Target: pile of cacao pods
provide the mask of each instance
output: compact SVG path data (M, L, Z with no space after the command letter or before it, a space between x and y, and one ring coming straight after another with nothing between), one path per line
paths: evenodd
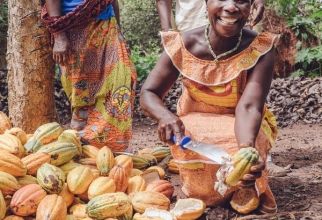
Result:
M12 128L10 121L4 113L0 112L0 219L34 219L41 220L50 219L54 220L71 219L134 219L139 220L152 219L196 219L204 212L204 204L197 211L169 212L170 202L174 189L171 183L164 179L165 170L156 164L171 154L168 147L159 147L141 150L136 154L113 152L106 146L99 149L90 145L82 145L76 131L72 130L65 130L56 122L41 125L33 134L26 134L21 128ZM169 161L169 171L177 172L177 167L174 162Z

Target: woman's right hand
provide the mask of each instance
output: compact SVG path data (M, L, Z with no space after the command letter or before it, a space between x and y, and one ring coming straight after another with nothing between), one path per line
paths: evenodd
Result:
M69 41L65 33L63 32L54 35L54 39L53 54L53 58L55 62L61 65L63 65L67 64L67 60L69 55Z
M158 129L158 131L159 139L164 142L171 144L173 144L172 139L173 134L176 138L177 142L178 142L183 138L185 129L182 121L175 115L171 113L163 117L159 120Z

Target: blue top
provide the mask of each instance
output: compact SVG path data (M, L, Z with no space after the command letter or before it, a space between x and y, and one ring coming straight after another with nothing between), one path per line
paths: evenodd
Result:
M79 5L84 2L82 1L84 0L62 0L61 5L62 11L64 15L72 11ZM97 19L102 20L106 20L110 19L110 18L115 16L114 10L113 9L112 4L109 4L105 10L101 12L97 18Z

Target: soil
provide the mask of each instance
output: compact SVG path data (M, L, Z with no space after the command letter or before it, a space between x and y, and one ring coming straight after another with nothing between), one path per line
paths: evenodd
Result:
M278 206L278 213L273 215L255 215L241 216L232 211L230 207L222 207L208 208L199 220L241 219L318 219L322 219L322 124L311 125L303 124L296 124L290 127L281 128L275 148L272 149L272 159L274 163L280 166L291 166L291 172L285 177L270 177L269 180L271 188L276 198ZM156 132L157 124L151 120L147 119L135 119L134 124L134 134L131 146L135 150L163 144L159 140ZM180 188L180 183L179 176L174 174L168 173L169 178L175 187L173 202L177 199L185 197Z

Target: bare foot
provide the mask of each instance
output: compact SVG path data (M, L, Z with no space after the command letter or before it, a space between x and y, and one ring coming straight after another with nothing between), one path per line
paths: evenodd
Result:
M282 177L287 176L287 173L291 172L290 168L291 166L289 165L285 167L281 167L277 165L270 161L268 162L267 163L268 176L275 177Z

